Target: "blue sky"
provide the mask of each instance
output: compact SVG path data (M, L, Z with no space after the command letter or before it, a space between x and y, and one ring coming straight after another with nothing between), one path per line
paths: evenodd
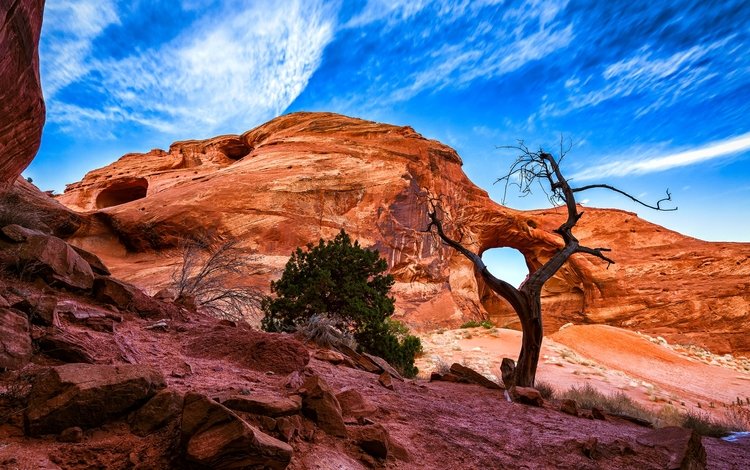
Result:
M579 198L584 204L633 210L646 219L706 240L750 241L750 3L745 0L707 1L606 1L284 0L270 1L190 0L175 1L47 0L40 50L42 80L49 113L40 153L26 172L43 189L57 190L128 152L168 147L172 141L246 131L280 114L295 111L329 111L412 127L457 149L470 178L500 202L503 189L491 183L505 171L513 154L495 148L522 139L531 147L557 148L561 134L573 145L564 170L578 182L607 182L654 201L669 187L680 210L656 214L612 194L594 191ZM547 206L543 196L520 199L511 194L506 204L521 209Z

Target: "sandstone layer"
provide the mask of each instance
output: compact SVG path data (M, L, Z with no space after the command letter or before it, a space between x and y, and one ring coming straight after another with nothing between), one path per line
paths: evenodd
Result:
M0 3L0 69L0 193L4 192L33 159L40 145L42 128L45 120L45 108L39 74L38 46L42 22L44 0L5 0Z
M257 285L265 288L280 272L293 249L320 238L331 238L343 227L364 246L379 249L396 279L397 314L416 328L456 325L466 320L489 316L499 326L519 326L509 307L485 287L471 266L460 254L440 244L424 230L427 225L426 195L441 196L447 224L456 236L460 227L464 243L479 254L493 247L512 247L522 252L530 268L538 267L561 246L553 231L564 219L561 210L517 211L496 204L461 171L461 159L451 147L426 139L410 128L381 124L328 113L299 113L283 116L241 135L228 135L202 141L175 142L167 151L156 149L144 154L129 154L108 166L88 173L82 181L69 186L58 201L88 216L69 241L101 256L115 275L153 290L167 282L180 256L175 248L180 238L199 234L240 239L255 260ZM676 337L679 343L693 342L717 352L750 353L750 245L738 243L709 243L681 235L645 221L626 211L587 208L575 233L585 246L611 246L616 264L609 266L597 259L576 254L547 285L543 294L545 328L555 331L566 322L606 324Z

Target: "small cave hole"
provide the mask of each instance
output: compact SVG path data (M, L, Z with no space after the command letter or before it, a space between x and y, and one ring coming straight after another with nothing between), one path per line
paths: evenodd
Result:
M506 247L498 248L488 249L482 253L482 259L488 268L489 272L497 278L505 281L518 288L529 274L525 259L522 253L515 249Z
M96 207L99 209L110 207L122 204L143 198L147 195L148 185L148 181L144 178L133 178L114 182L100 192L96 199Z
M248 155L252 152L253 148L249 146L239 139L232 139L222 143L218 150L222 153L228 158L236 161L241 159Z

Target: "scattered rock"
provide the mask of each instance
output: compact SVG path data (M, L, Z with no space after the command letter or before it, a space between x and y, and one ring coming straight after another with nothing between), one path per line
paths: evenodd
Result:
M597 420L606 420L606 416L604 412L600 409L596 407L592 407L591 410L592 417Z
M139 406L165 386L163 378L159 372L149 367L140 365L115 365L68 364L50 368L39 374L33 385L25 417L27 433L32 436L59 432L71 426L79 426L83 428L96 427Z
M587 457L592 459L596 459L599 453L598 450L598 440L595 436L585 440L581 442L581 450L583 454Z
M388 455L390 440L387 430L381 424L373 424L362 426L351 426L347 428L351 439L364 451L371 456L381 459L386 459Z
M503 358L501 364L501 372L502 380L504 384L506 389L510 390L515 384L515 367L516 369L515 361L509 358Z
M277 396L265 395L253 395L249 396L243 395L233 395L222 401L223 405L231 409L250 413L272 417L287 416L296 414L301 410L302 404L302 400L299 396L293 395L287 398Z
M577 402L572 399L563 399L561 406L561 411L564 413L575 416L578 416L578 409Z
M638 437L637 443L651 447L660 447L666 449L669 455L668 470L701 470L706 468L706 452L701 440L701 436L695 430L672 426L650 431Z
M373 405L356 390L354 389L347 389L337 394L336 397L340 404L343 416L358 419L371 416L377 412L377 408Z
M336 351L328 349L317 349L313 355L314 358L324 361L329 362L335 365L344 362L346 356Z
M67 428L62 431L58 437L58 442L71 443L80 443L83 439L83 431L79 426Z
M394 386L393 384L391 375L386 371L384 371L378 378L378 382L384 387L390 390L394 390Z
M430 381L442 381L456 383L469 383L469 380L465 377L457 375L451 372L445 373L446 374L441 374L437 372L432 372L430 377Z
M276 430L282 437L285 442L290 442L295 436L303 434L304 427L302 419L299 415L282 417L276 420Z
M531 387L522 387L514 386L509 391L510 395L514 402L540 407L543 406L544 401L539 391Z
M174 302L177 297L177 291L173 288L167 287L160 290L155 294L153 296L154 299L165 302Z
M26 317L12 310L5 308L0 308L0 369L8 369L12 370L19 369L28 363L33 353L29 322Z
M391 366L385 359L367 353L363 353L363 356L370 360L379 366L382 371L387 372L391 375L391 377L403 382L404 380L396 369Z
M380 366L368 357L358 353L354 350L342 344L337 346L337 349L352 360L356 368L367 371L367 372L380 374L383 370Z
M288 375L286 379L284 384L285 388L296 389L300 388L304 382L304 378L300 375L299 371L294 371Z
M450 372L458 376L466 378L470 382L491 389L502 389L503 387L476 371L468 367L462 365L458 363L453 363L450 368Z
M289 445L262 432L246 422L226 407L202 395L195 393L188 393L185 397L181 425L181 445L184 459L189 468L209 468L218 470L225 469L255 468L284 469L290 462L293 450Z
M50 295L39 295L37 296L29 296L14 304L13 308L20 310L26 313L31 323L44 326L58 325L59 323L56 315L57 297Z
M169 422L179 416L183 405L183 398L181 394L174 390L170 389L164 389L151 398L147 403L129 415L128 421L132 432L139 436L145 436L162 427Z
M327 433L337 437L347 437L346 428L343 420L341 407L337 399L329 385L320 376L314 375L307 378L298 392L302 395L302 409L303 413L315 422L321 429Z

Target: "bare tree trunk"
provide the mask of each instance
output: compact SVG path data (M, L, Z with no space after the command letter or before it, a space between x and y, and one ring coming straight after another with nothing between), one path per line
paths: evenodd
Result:
M541 313L541 305L540 296L532 294L525 311L517 313L521 321L522 327L522 343L518 361L515 368L514 379L515 385L523 387L533 387L535 382L535 377L543 339L543 327Z

